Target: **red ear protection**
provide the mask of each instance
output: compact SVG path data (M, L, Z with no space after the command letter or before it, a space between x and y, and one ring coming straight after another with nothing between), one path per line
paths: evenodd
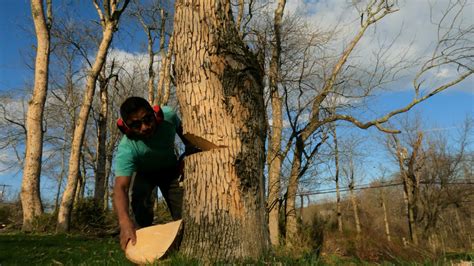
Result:
M154 107L153 105L154 116L155 114L155 120L157 125L161 123L164 119L164 115L162 110L159 105L155 105ZM119 118L116 123L118 128L123 134L127 135L132 133L131 129L129 128L123 120L122 118Z

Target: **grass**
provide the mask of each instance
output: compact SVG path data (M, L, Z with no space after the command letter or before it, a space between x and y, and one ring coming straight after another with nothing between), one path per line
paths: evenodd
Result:
M0 266L15 265L133 265L125 257L119 246L118 239L109 237L105 238L89 237L77 235L28 234L20 233L17 232L0 234ZM329 254L319 258L314 255L308 255L297 258L293 258L283 255L285 254L269 256L258 261L244 261L236 265L357 265L445 265L449 261L458 261L463 260L472 261L474 257L474 253L459 253L447 254L444 258L440 258L435 261L428 261L424 263L407 262L401 261L391 262L373 263L362 261L356 258L344 257ZM178 254L171 254L171 256L161 261L162 264L174 266L175 265L200 265L199 262L187 259ZM228 265L228 263L218 263L215 265Z
M133 265L125 257L116 239L110 238L97 238L69 235L43 235L15 233L9 234L0 234L0 265L4 266L9 265Z

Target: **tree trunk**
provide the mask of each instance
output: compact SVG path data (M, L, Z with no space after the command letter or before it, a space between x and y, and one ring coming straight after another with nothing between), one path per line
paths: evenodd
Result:
M186 157L183 220L185 227L181 249L187 256L209 262L220 261L231 261L247 258L257 259L267 252L270 247L264 201L264 173L266 125L266 118L263 97L262 71L253 55L238 36L231 13L230 1L217 0L187 1L176 1L174 27L177 94L183 117L184 132L189 141L204 151Z
M296 194L298 189L299 177L301 166L301 162L304 148L303 143L304 143L300 137L297 137L296 144L290 177L287 189L286 200L287 203L285 216L286 218L286 237L285 235L286 242L286 246L291 247L297 245L298 241L298 227L296 213Z
M74 130L69 163L69 171L67 179L67 186L63 194L61 205L59 210L57 227L57 231L62 232L69 230L71 214L78 181L80 164L80 156L88 118L94 94L97 78L106 60L106 56L112 39L115 28L115 23L109 22L103 30L103 37L98 50L95 61L87 77L86 88L81 108L76 126Z
M405 177L405 181L407 184L407 190L408 188L407 195L407 200L408 220L410 233L410 237L414 245L418 245L418 234L415 222L415 218L414 209L415 205L413 203L413 189L411 183L409 179Z
M342 218L341 203L340 186L339 181L340 173L339 160L339 156L338 141L336 127L335 125L332 125L331 128L333 132L334 139L334 143L335 147L334 146L335 158L335 175L336 197L336 210L338 225L338 229L341 234L343 231L343 223Z
M165 49L166 31L165 32L166 26L166 22L167 14L164 9L161 9L160 14L161 18L160 39L159 49L160 53L161 63L159 73L159 78L157 90L156 98L154 101L150 101L150 103L157 103L154 105L163 104L161 105L167 104L162 101L163 94L162 96L162 92L163 80L164 73L164 69L166 66L167 61Z
M23 215L22 231L32 231L32 220L43 213L43 208L40 195L40 182L42 158L43 146L43 114L46 98L48 86L49 61L50 53L50 26L46 19L42 2L41 0L31 0L31 10L35 28L37 40L37 51L35 65L35 73L33 95L29 102L26 123L26 147L21 190L21 200ZM48 20L51 20L51 2L47 1L47 12Z
M105 81L100 82L100 112L98 122L98 129L97 136L98 134L97 145L96 170L95 175L95 180L94 199L101 209L105 208L104 207L104 198L106 186L106 162L107 164L106 155L107 130L108 112L108 82L104 80Z
M63 144L61 151L61 171L59 175L58 181L58 185L55 198L54 213L57 213L59 208L59 202L62 184L64 179L64 176L66 171L65 167L66 147L67 143L66 140Z
M145 28L147 35L147 47L149 60L148 63L148 100L151 105L154 101L155 95L155 78L154 63L154 59L155 53L153 50L154 41L154 37L152 36L150 27L145 27Z
M158 95L155 100L155 105L161 104L166 105L169 99L170 93L170 66L171 58L173 53L174 45L174 36L171 36L168 45L168 51L165 57L162 58L159 74L158 89Z
M283 14L286 0L280 0L274 16L274 46L272 50L272 56L270 64L269 83L271 97L272 113L272 127L269 139L268 160L267 158L269 172L267 205L269 216L269 226L270 238L272 245L279 245L279 212L280 184L280 179L282 160L281 147L283 123L282 112L282 99L279 94L278 86L279 82L280 70L281 38L280 32ZM243 10L244 2L239 5ZM243 11L240 11L238 15L242 16Z
M398 160L400 172L402 180L404 190L404 194L406 206L408 223L408 227L411 241L414 245L418 245L418 234L415 222L415 210L414 210L416 206L413 198L414 196L414 182L409 176L414 174L413 170L414 158L416 156L417 150L421 144L421 139L420 134L417 142L418 144L413 147L413 151L408 162L406 162L407 158L407 150L401 146L399 141L396 136L392 135L396 146L396 155ZM404 165L408 163L408 168Z
M391 238L390 231L388 215L385 202L385 196L384 191L382 188L380 193L381 193L380 197L382 209L383 210L384 218L385 232L387 239L387 241L391 242Z
M357 235L358 238L360 238L361 234L361 226L358 211L358 207L355 195L354 194L354 185L352 182L349 187L350 191L350 197L353 209L354 219Z

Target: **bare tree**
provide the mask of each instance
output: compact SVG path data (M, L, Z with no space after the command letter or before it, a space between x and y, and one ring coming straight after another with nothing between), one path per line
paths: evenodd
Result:
M57 231L69 231L71 212L76 191L79 172L81 152L86 126L95 89L97 78L105 62L107 54L113 35L117 28L121 14L128 4L130 0L124 0L120 8L120 1L103 1L103 11L95 0L93 2L99 15L102 28L103 37L98 49L95 61L87 77L85 93L82 106L74 132L69 163L68 183L64 193L58 215Z
M418 193L418 206L416 216L416 222L420 229L420 234L423 240L429 240L432 244L435 250L439 248L440 244L437 239L443 238L441 228L448 226L443 226L443 217L451 208L455 211L462 211L465 216L469 216L469 201L473 198L474 194L472 187L472 177L466 174L464 170L466 165L473 165L469 161L467 150L471 142L472 130L472 120L467 119L457 139L454 140L455 145L450 145L444 133L436 135L427 141L427 146L424 152L423 160L424 158L423 168L420 172L420 187ZM452 215L446 214L452 218Z
M267 161L269 170L268 177L268 186L267 207L269 215L269 224L270 240L273 245L279 245L279 220L280 214L279 210L280 188L280 180L282 160L281 147L283 124L283 112L282 114L283 101L279 91L280 68L281 40L281 27L286 0L280 0L274 14L274 30L272 52L269 71L268 75L271 101L272 123L268 141L269 142L267 154ZM243 2L239 10L239 14L243 13ZM237 21L241 21L241 15L240 19Z
M334 145L333 149L334 153L334 160L335 168L334 179L336 191L336 213L338 225L338 229L341 234L343 231L343 224L341 203L340 178L340 154L339 147L338 142L339 144L337 133L337 128L335 124L331 124L330 127L331 133L333 137L333 141Z
M140 23L147 37L148 65L148 101L152 104L155 102L159 102L162 95L161 89L158 85L158 90L156 89L155 84L156 73L155 70L155 57L158 52L160 53L162 61L160 68L160 73L162 72L163 67L166 62L165 44L166 42L166 30L168 14L167 7L162 2L164 1L153 1L147 4L145 3L139 3L139 1L134 1L134 5L131 13ZM159 50L155 52L155 43L157 38L159 38ZM160 84L163 85L162 79L160 74ZM155 90L158 93L155 95Z
M409 155L407 149L401 146L399 139L394 135L392 135L395 145L395 151L399 166L401 178L403 183L405 200L406 205L408 222L410 237L414 245L418 245L418 232L415 221L416 220L417 206L419 198L420 186L420 172L423 162L420 153L423 138L423 134L419 131L417 138L412 144L412 149Z
M319 75L320 79L318 83L313 81L300 82L300 92L309 87L313 93L309 101L305 101L304 107L309 105L310 109L293 109L289 114L298 128L292 136L297 141L293 141L295 153L293 157L293 164L297 169L301 156L299 146L304 147L306 142L327 124L338 120L348 122L362 129L366 129L374 126L378 129L385 132L399 132L382 125L394 116L408 111L414 106L439 93L461 82L471 75L474 71L471 64L472 56L468 51L473 43L465 38L473 34L474 29L462 27L459 23L460 17L457 15L464 11L466 2L451 3L455 6L448 8L444 17L438 23L440 32L434 52L428 60L422 65L413 79L414 98L407 104L390 112L383 114L367 122L363 122L352 114L347 112L349 108L333 108L330 101L336 98L340 102L344 99L365 98L382 85L394 80L398 71L409 66L407 64L395 63L389 72L387 66L381 67L376 63L373 72L363 72L372 74L364 83L361 78L355 83L355 76L347 72L352 68L347 65L350 60L350 56L369 27L375 24L387 15L397 11L394 1L371 1L362 12L360 27L358 31L335 62L329 70ZM422 80L441 66L457 68L459 74L449 80L442 80L437 84L431 84L426 88ZM296 236L297 220L293 210L287 210L287 241ZM298 186L298 175L292 174L290 178L288 192L291 186ZM299 117L309 114L308 123L297 122ZM288 203L296 201L295 193L288 193L289 197ZM302 94L297 91L293 94L300 98ZM447 17L451 18L451 21L447 22ZM294 187L290 191L297 191ZM453 16L445 15L449 13Z
M25 157L23 173L21 196L23 215L22 231L29 231L33 229L32 226L33 219L43 213L43 208L40 193L40 183L43 143L43 113L47 95L50 51L50 31L52 23L52 5L50 0L46 1L46 16L44 10L43 1L39 0L32 0L31 5L32 15L36 33L37 41L37 50L35 66L35 79L32 99L30 100L28 110L26 124L27 132Z

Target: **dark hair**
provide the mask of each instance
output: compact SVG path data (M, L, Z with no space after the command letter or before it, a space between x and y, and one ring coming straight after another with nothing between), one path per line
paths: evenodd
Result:
M148 101L143 98L134 96L126 99L122 104L120 108L120 114L123 120L127 120L129 115L138 111L144 108L144 109L154 111L148 102Z

